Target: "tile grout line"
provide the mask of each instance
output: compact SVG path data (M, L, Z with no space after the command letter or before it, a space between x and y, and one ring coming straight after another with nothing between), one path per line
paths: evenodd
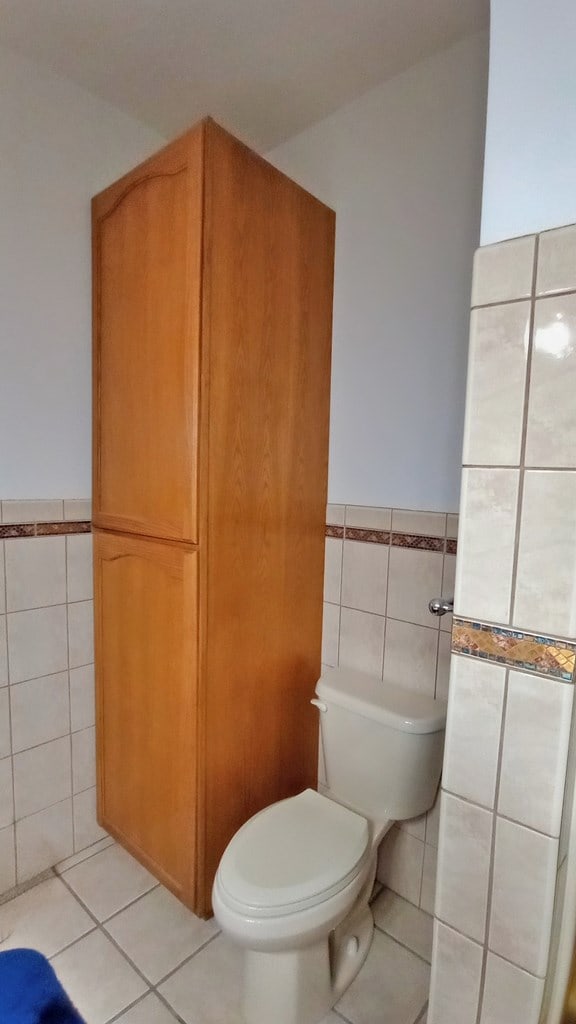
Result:
M71 826L72 832L72 856L76 851L76 835L75 812L74 787L74 749L72 737L72 719L71 696L70 671L70 644L69 621L69 590L68 539L65 537L64 551L65 549L65 576L66 598L66 650L67 666L66 670L68 685L69 733L70 771Z
M389 932L375 922L374 926L377 931L388 938L400 947L414 956L429 968L430 968L432 962L421 954ZM422 908L415 908L419 910ZM410 904L412 906L416 905ZM421 911L423 913L427 912Z
M536 834L544 838L553 840L555 841L559 839L559 835L554 835L543 831L510 816L498 812L499 818ZM453 790L443 787L443 791L448 795L465 803L470 806L490 812L494 811L494 808L485 804L482 804Z

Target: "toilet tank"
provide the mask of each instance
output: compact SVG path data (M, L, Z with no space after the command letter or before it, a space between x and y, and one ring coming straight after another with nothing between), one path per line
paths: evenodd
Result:
M359 811L373 820L401 820L413 818L427 811L433 804L441 773L447 705L445 701L437 700L364 673L346 669L326 669L317 684L315 705L319 706L322 742L326 773L326 795Z

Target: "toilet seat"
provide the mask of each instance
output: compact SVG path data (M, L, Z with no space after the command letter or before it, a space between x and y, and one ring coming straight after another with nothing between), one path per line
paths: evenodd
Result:
M232 910L253 917L276 917L296 913L324 902L343 890L360 874L371 853L370 828L367 819L312 790L306 790L299 795L271 805L249 820L231 840L222 858L218 872L218 885L221 896Z

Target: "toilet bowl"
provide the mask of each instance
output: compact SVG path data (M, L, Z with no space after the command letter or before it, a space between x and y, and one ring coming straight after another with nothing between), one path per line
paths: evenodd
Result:
M363 674L330 670L319 680L315 704L319 709L328 783L324 794L310 789L264 809L243 825L230 842L220 862L213 889L213 912L224 933L244 950L242 1012L248 1024L318 1024L353 980L369 952L374 925L369 903L375 877L378 845L395 820L416 816L432 805L440 776L446 704L392 687Z

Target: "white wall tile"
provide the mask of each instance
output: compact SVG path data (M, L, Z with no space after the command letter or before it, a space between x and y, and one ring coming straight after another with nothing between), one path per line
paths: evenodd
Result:
M77 852L97 842L108 835L106 831L98 825L96 818L96 788L87 790L73 796L74 821L74 850Z
M326 510L326 522L327 524L343 526L345 521L345 505L328 503Z
M68 628L70 668L78 667L94 662L93 613L93 600L68 604Z
M16 819L24 818L64 799L71 794L71 771L70 742L68 736L14 755L14 782Z
M455 595L455 614L504 623L509 622L516 525L519 471L508 469L464 469L462 476L462 490Z
M547 633L572 636L576 635L576 592L574 568L576 561L576 472L540 472L532 470L525 472L520 531L518 566L513 618L514 625L535 631L541 635Z
M12 683L55 673L67 669L66 605L12 613L7 616L10 669L10 679Z
M66 537L67 593L67 599L71 602L87 600L93 597L92 534L79 534Z
M530 302L522 302L473 310L471 318L470 341L467 383L463 460L464 464L479 465L519 465L522 433L530 316Z
M432 915L434 914L437 876L437 858L438 852L436 847L426 842L424 850L424 855L422 879L420 906L422 910Z
M387 614L393 618L430 627L438 627L437 619L430 612L428 606L430 599L440 595L442 587L443 555L440 553L392 546L390 551L389 589Z
M451 662L451 673L443 773L443 786L450 791L480 804L490 807L494 805L506 670L502 667L480 661L453 655Z
M14 820L13 785L12 762L12 758L8 757L0 760L0 828L4 828L12 824Z
M538 265L536 291L537 295L548 294L564 290L576 290L576 225L571 225L542 233L539 240Z
M427 814L426 835L425 837L426 843L438 848L439 832L440 813L442 797L442 791L439 790L434 804Z
M472 305L475 306L529 297L531 293L534 264L535 236L530 235L479 248L475 253L472 292Z
M60 673L14 685L10 689L13 747L15 753L66 735L70 730L69 690L67 673Z
M94 674L94 665L87 665L72 669L69 674L70 678L70 707L71 727L73 732L92 726L95 722L95 697Z
M44 499L40 500L2 500L2 523L7 524L12 524L57 521L61 521L63 517L63 501L58 499Z
M7 607L10 612L61 604L66 601L66 581L65 537L57 537L24 538L12 539L6 547L6 571Z
M334 667L338 666L339 631L340 627L340 606L335 604L324 602L323 607L322 655L322 663Z
M540 467L576 467L576 405L574 398L576 383L576 294L540 300L536 303L526 445L526 465Z
M364 506L356 506L348 505L346 508L346 525L351 527L365 529L390 531L391 527L392 511L390 508L383 508Z
M381 842L378 854L378 865L377 876L379 880L389 888L415 905L419 906L424 853L424 843L408 833L394 826Z
M72 830L72 807L71 800L67 799L17 822L16 827L17 862L17 883L21 884L73 853Z
M91 499L64 499L64 520L69 521L90 521L92 516Z
M492 834L492 813L444 793L441 810L436 903L435 911L438 918L462 932L469 937L483 943L485 936Z
M8 669L7 646L7 632L6 615L0 615L0 687L8 685Z
M376 615L343 607L341 611L339 665L352 668L375 675L382 676L385 618Z
M446 534L447 538L452 539L457 539L458 535L459 521L459 515L456 513L448 513L447 518L447 529Z
M424 842L426 834L426 814L423 814L415 818L399 821L398 826L401 830L405 831Z
M449 693L449 685L451 661L451 634L446 632L441 631L439 635L438 654L435 695L437 699L447 700Z
M73 790L75 794L96 786L95 730L94 726L72 734L72 766Z
M498 804L499 813L549 835L559 837L561 821L572 708L573 687L567 684L516 672L510 672L508 689L501 776Z
M500 818L497 822L489 944L491 950L528 971L542 977L546 971L556 876L558 841Z
M5 589L5 544L3 540L0 540L0 615L4 614L6 610Z
M454 931L436 920L434 927L434 940L428 1024L476 1024L480 989L483 954L482 947Z
M544 982L490 952L487 959L486 975L480 1024L538 1024L543 992Z
M0 893L4 893L14 887L16 883L15 847L14 830L14 825L0 829Z
M340 603L341 587L342 561L343 541L335 538L327 537L325 541L324 595L324 601L337 604Z
M445 554L444 559L441 596L454 600L455 588L456 564L457 559L455 554ZM439 625L442 631L451 632L453 623L453 616L450 612L440 617Z
M384 678L393 684L434 697L437 658L438 630L403 622L388 618L386 626L386 637L384 659Z
M342 604L348 607L384 615L386 610L389 546L385 545L345 540L343 548L342 587Z
M440 537L444 537L446 528L446 515L443 513L423 511L414 511L402 509L392 509L392 528L393 532Z
M10 706L8 690L7 688L0 689L0 759L9 757L12 751L11 744L10 713Z

